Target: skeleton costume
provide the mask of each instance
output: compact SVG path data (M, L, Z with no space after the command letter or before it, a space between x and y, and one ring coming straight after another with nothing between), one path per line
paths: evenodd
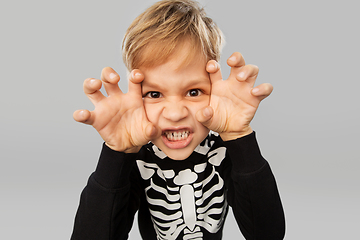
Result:
M138 210L138 218L139 228L142 238L146 240L195 239L221 239L223 226L229 206L231 206L236 220L241 231L246 239L283 239L285 230L284 213L274 177L267 162L261 155L254 132L249 135L235 140L224 142L216 133L211 133L194 151L186 160L176 161L169 158L159 149L151 143L142 147L139 153L126 154L114 151L104 145L96 171L90 177L87 185L82 193L71 240L105 239L109 240L127 239L133 222L134 215Z

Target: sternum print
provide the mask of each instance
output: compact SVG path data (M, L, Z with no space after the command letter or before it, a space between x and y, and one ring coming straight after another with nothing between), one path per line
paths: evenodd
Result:
M180 189L181 202L181 206L185 223L185 224L189 229L192 232L194 230L196 222L196 211L195 207L194 190L192 186L190 185L183 185Z

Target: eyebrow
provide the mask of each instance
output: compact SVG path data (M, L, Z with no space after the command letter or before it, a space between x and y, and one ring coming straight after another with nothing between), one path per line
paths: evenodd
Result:
M185 88L189 88L194 85L195 87L199 85L204 85L202 84L210 83L210 79L204 78L197 78L199 79L194 79L188 80L188 81L186 85L184 85ZM149 82L144 80L142 83L142 87L144 86L146 87L158 89L162 89L163 87L155 81L153 82Z
M155 82L150 82L146 81L146 80L145 78L141 84L142 87L146 86L147 87L154 88L158 88L160 87L159 84L158 84Z

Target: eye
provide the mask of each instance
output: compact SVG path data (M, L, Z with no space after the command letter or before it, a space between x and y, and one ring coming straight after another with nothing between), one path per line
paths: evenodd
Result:
M151 91L147 93L146 92L145 97L154 98L160 98L161 97L161 93L156 91Z
M202 91L201 93L201 90L197 89L191 89L187 94L187 96L194 97L201 95Z

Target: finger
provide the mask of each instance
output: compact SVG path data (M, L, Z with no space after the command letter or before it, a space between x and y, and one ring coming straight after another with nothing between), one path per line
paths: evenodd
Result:
M245 66L245 61L241 53L237 52L234 52L227 60L227 64L231 67L239 68L243 66Z
M213 107L208 106L200 110L196 113L196 118L198 122L202 123L205 127L209 127L211 123L214 112L212 108Z
M136 69L134 69L130 74L129 78L129 82L128 87L129 91L127 92L132 93L137 95L141 95L142 98L142 88L141 83L142 83L144 79L144 75L143 74L140 70Z
M90 111L86 110L78 110L73 113L73 117L75 121L80 122L86 124L92 125L94 120L94 116Z
M116 84L119 82L120 78L116 71L114 70L110 67L106 67L102 69L101 76L102 81L103 81L107 83Z
M244 75L240 72L242 72L243 68L245 65L245 61L243 57L239 52L235 52L228 58L227 63L231 68L229 79L236 79L239 74Z
M241 82L246 81L252 84L252 86L253 86L257 77L259 72L259 68L255 65L248 64L250 65L246 65L240 69L239 73L237 73L236 78L237 80Z
M154 125L155 124L150 123L146 126L145 131L145 135L147 139L148 140L150 141L160 136L161 134L161 130Z
M109 67L104 67L101 74L101 80L103 81L105 89L108 95L110 96L110 95L122 93L118 85L118 83L120 79L119 75L113 69Z
M216 81L221 81L222 79L221 71L220 69L220 65L215 60L211 60L207 63L206 68L206 70L209 74L210 80L213 85Z
M85 80L83 84L83 88L84 92L86 95L94 105L101 100L106 97L99 91L101 89L102 83L100 80L91 78L89 78Z
M273 90L273 86L271 84L267 83L263 83L256 87L251 90L251 94L259 99L260 101L264 99L269 96L272 92Z

